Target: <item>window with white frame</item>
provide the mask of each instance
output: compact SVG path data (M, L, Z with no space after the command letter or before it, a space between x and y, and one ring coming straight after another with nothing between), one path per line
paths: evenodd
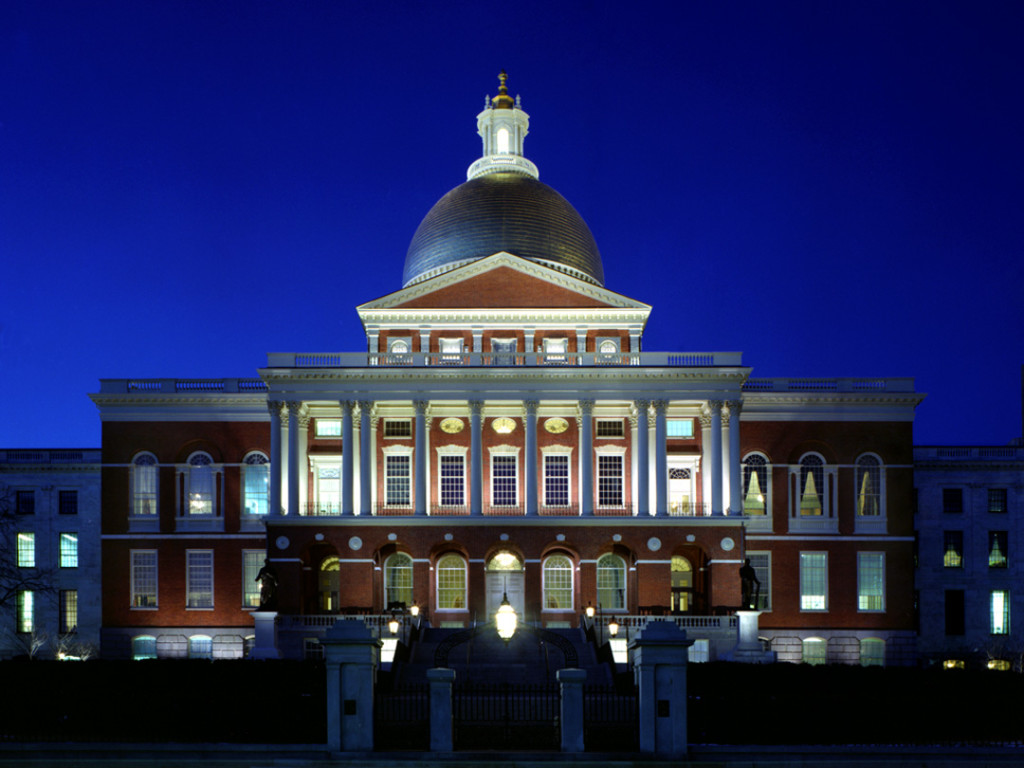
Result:
M214 602L213 579L213 550L186 550L187 609L208 609L213 608Z
M694 436L694 423L692 418L672 418L666 420L666 437L676 439L692 439Z
M620 348L619 339L613 338L599 338L597 341L597 350L599 355L605 357L610 357L618 354Z
M340 511L341 503L341 457L337 455L330 456L319 454L309 458L313 475L315 504L312 506L322 514L333 514Z
M247 515L262 516L267 514L269 507L269 459L261 452L252 452L244 457L242 470L243 494L243 513Z
M410 453L391 453L385 455L385 505L390 506L408 507L412 504L411 483L412 457Z
M807 638L802 641L802 662L806 664L815 665L821 665L827 663L827 640L820 638Z
M556 611L567 611L573 609L573 564L569 557L561 554L548 556L544 561L542 570L543 610Z
M16 617L17 631L20 633L31 633L35 630L34 611L34 592L29 590L23 590L16 593Z
M626 606L626 562L616 554L605 554L597 560L597 595L599 605L605 610L624 610Z
M517 349L517 341L515 338L509 339L505 339L491 338L492 364L498 366L512 366L515 362L515 356Z
M213 515L215 511L215 500L216 496L215 479L212 457L204 452L196 452L189 457L187 464L187 504L186 515L204 517Z
M828 573L827 552L801 552L799 556L800 578L800 610L805 611L827 611L828 603L827 599Z
M407 553L395 552L387 558L384 565L384 581L385 605L400 603L407 607L413 604L413 560Z
M570 503L570 454L545 452L543 456L544 488L544 505L548 507L568 507Z
M411 352L411 340L408 338L391 338L388 343L388 350L390 354L402 356L407 355Z
M409 438L413 437L412 422L410 418L386 418L384 421L384 438Z
M768 462L767 457L759 453L750 453L744 459L742 464L743 478L743 508L744 514L761 516L770 514L770 500Z
M59 564L61 568L78 568L78 534L73 532L65 532L59 534Z
M68 634L76 631L78 624L78 594L77 590L61 590L59 594L59 630L61 634Z
M466 488L465 475L465 450L462 446L446 447L438 448L439 476L439 484L438 495L441 506L465 506L465 492Z
M342 421L339 419L333 419L317 418L315 421L315 437L318 439L337 439L341 437L342 433Z
M137 660L157 659L156 637L149 635L140 635L132 638L132 660Z
M261 586L257 581L257 577L262 566L266 554L264 550L242 550L242 608L258 608L260 604Z
M880 638L865 638L860 640L859 646L861 666L885 666L885 640Z
M799 470L799 516L804 517L808 516L815 517L823 516L825 511L824 502L825 483L824 462L822 458L815 454L808 454L801 458Z
M436 594L438 610L464 610L467 604L466 599L466 562L460 555L449 553L439 558L436 564Z
M464 342L462 338L441 338L439 341L439 346L442 362L456 362L461 361L464 349Z
M990 593L990 634L995 635L1008 635L1010 631L1010 594L1008 590L992 590Z
M518 456L513 453L491 453L491 500L493 506L518 506Z
M212 659L213 653L213 642L211 637L206 635L194 635L189 637L188 644L188 657L191 659Z
M158 508L158 466L156 458L153 454L148 452L136 455L132 462L131 473L131 515L136 516L153 516L157 514Z
M880 460L877 456L870 454L864 454L857 459L855 467L856 513L858 517L877 517L884 516L882 488L882 465Z
M567 360L568 348L568 339L563 337L561 338L544 338L542 343L543 345L543 352L545 361L550 362L563 362Z
M17 543L17 566L23 568L32 568L36 566L35 551L35 534L32 532L19 532L16 537Z
M624 458L622 454L611 454L601 453L597 456L598 464L597 471L598 491L597 497L598 506L605 507L621 507L624 502Z
M131 608L156 608L158 605L157 550L131 550L130 555L130 568Z
M595 433L596 437L605 438L621 438L625 436L624 425L624 420L620 418L618 419L610 419L600 418L596 420Z
M858 611L865 612L881 612L885 610L885 582L884 553L878 552L859 552L857 556L857 571Z
M755 571L759 584L755 584L756 610L767 611L772 610L771 589L772 582L771 575L771 553L766 551L762 552L747 550L746 555Z

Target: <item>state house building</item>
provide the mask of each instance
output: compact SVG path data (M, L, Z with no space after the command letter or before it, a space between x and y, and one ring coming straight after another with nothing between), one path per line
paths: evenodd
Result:
M749 558L759 577L760 636L780 660L905 664L914 653L912 423L919 396L910 379L755 379L738 352L645 352L641 342L651 306L605 287L601 256L587 224L523 154L529 119L501 77L499 93L476 118L484 149L462 183L438 200L412 237L399 290L357 307L368 340L365 351L273 354L255 378L212 380L104 380L94 396L103 422L103 653L107 656L243 656L252 642L263 558L277 574L277 646L283 657L301 657L340 613L371 621L397 606L417 606L433 627L467 626L490 619L505 594L524 621L548 628L576 627L587 606L632 628L654 615L675 615L693 638L734 627L742 591L737 569ZM726 656L734 641L710 645L710 658Z

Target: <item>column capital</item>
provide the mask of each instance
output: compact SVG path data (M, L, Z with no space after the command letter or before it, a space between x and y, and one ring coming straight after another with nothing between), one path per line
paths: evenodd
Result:
M707 404L709 408L712 412L717 411L721 412L723 401L719 400L708 400Z
M646 399L635 399L634 402L634 406L637 411L650 409L651 401Z
M709 410L705 408L702 408L697 418L702 428L710 428L711 424L711 415Z
M725 405L727 406L729 412L738 416L742 412L743 402L738 400L731 400L729 401L725 401Z
M654 409L657 413L663 413L667 407L668 403L667 400L660 399L658 400L653 400L650 404Z
M484 404L483 400L469 400L469 406L471 415L481 417Z
M365 413L367 415L371 415L375 404L374 401L365 400L357 401L357 406L359 410L361 415Z
M535 417L537 413L538 406L539 404L537 400L526 400L523 402L524 412L526 416L531 416Z
M308 412L300 412L298 416L298 424L301 429L308 429L311 419L311 418Z
M583 417L588 417L592 414L594 405L594 399L582 399L578 401L578 413Z
M417 416L421 416L425 417L429 415L430 405L430 400L414 400L413 402L415 410Z
M281 417L284 404L279 401L268 401L267 404L268 411L273 418L275 416L279 418Z

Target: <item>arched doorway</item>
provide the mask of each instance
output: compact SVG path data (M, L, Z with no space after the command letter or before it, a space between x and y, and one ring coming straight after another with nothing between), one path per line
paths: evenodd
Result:
M676 555L671 558L671 601L670 605L672 613L690 613L694 607L694 574L692 564L688 558L680 555Z
M336 556L330 556L322 559L318 574L318 606L320 611L326 613L337 613L340 608L340 559Z
M521 618L524 614L524 592L525 580L522 560L515 554L507 550L503 550L494 554L487 562L485 577L486 599L486 613L489 621L495 615L506 593L510 604Z

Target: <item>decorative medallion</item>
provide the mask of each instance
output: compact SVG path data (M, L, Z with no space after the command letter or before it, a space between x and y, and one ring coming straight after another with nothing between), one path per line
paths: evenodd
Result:
M652 537L648 540L647 545L648 549L653 552L660 550L662 543L658 537Z
M560 533L556 535L556 540L560 542L564 542L566 538L565 535Z
M278 537L275 541L276 547L281 550L287 549L290 543L289 539L284 535Z
M348 544L351 550L356 551L362 548L363 543L360 537L354 536L349 539Z
M543 426L550 434L559 434L563 433L567 430L569 425L567 420L559 417L547 418Z
M614 542L621 542L622 538L621 534L614 534L612 538Z
M325 537L323 533L316 533L314 537L316 541L323 541Z
M461 432L464 428L464 423L462 419L453 417L443 419L440 423L440 427L443 432L450 434L456 434Z
M508 434L514 431L516 427L516 423L513 419L505 417L497 418L492 422L492 427L495 432L499 434Z
M453 540L453 535L450 533L446 533L444 536L444 540L449 542Z
M392 541L392 542L397 540L397 534L392 532L388 534L388 541Z
M731 551L735 547L735 543L733 539L729 537L726 537L721 540L720 544L722 551Z
M501 541L508 541L510 536L506 533L502 533L499 537Z
M695 540L695 536L692 534L688 534L686 537L686 541L689 543L693 543Z

